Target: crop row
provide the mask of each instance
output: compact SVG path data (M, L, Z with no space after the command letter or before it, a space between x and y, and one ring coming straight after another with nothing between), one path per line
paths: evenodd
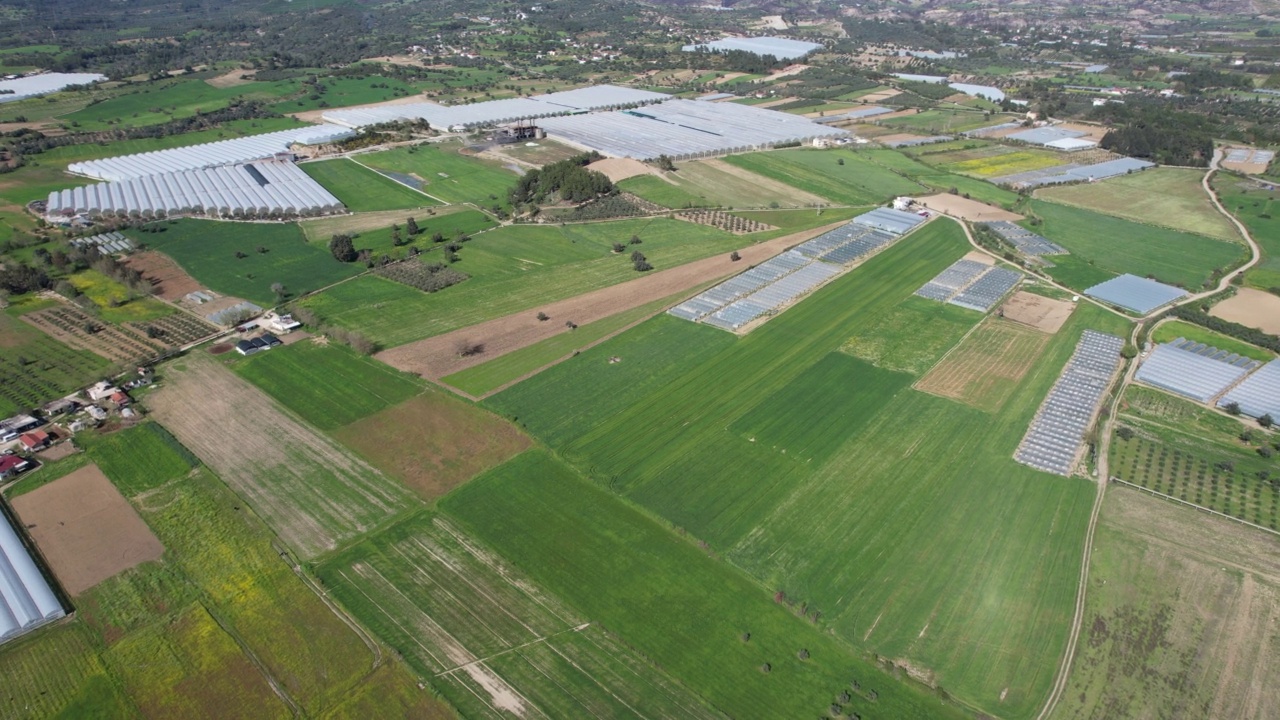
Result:
M154 343L114 325L106 323L70 306L60 306L23 315L23 319L71 346L84 349L116 362L131 362L138 359L154 356L164 349L162 345Z
M410 260L387 265L375 269L375 273L386 278L429 293L438 291L468 279L468 275L439 264L429 264L417 261Z
M168 347L178 347L199 340L217 332L217 327L203 320L184 313L175 313L152 321L128 323L124 326L134 333L160 343Z
M691 222L711 226L735 234L746 234L775 229L773 226L721 211L711 210L692 210L679 213L676 217Z

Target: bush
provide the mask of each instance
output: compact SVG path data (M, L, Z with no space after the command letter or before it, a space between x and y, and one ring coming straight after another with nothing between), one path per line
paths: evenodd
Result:
M1133 430L1126 426L1120 426L1115 433L1123 440L1127 441L1133 438L1135 434Z
M634 269L639 272L646 272L652 270L653 266L646 261L638 261L634 263Z

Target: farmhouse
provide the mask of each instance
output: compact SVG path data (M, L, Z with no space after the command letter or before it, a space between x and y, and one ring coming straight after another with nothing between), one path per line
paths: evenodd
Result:
M11 417L3 421L0 421L0 442L7 442L17 438L19 434L26 431L41 425L41 421L32 416L23 414Z
M42 449L48 446L52 440L52 436L47 432L43 430L36 430L22 434L19 438L20 442L26 450L31 451Z
M65 611L48 583L19 537L6 512L0 524L0 563L9 571L0 573L0 599L9 611L0 614L0 643L23 634L41 625L65 616Z
M15 454L7 454L0 457L0 479L7 480L29 469L31 465L29 461Z
M111 397L114 393L119 392L118 388L106 381L100 381L86 389L86 393L91 401L98 402Z
M273 335L268 333L257 338L242 340L237 343L235 348L238 353L244 356L248 356L257 352L271 349L282 344L280 340Z

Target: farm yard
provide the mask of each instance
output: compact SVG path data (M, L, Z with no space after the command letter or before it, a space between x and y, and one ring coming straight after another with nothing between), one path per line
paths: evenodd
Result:
M1239 234L1233 225L1215 209L1200 183L1203 173L1199 171L1174 168L1157 168L1111 179L1105 181L1038 189L1035 197L1144 223L1202 235L1226 242L1240 242Z

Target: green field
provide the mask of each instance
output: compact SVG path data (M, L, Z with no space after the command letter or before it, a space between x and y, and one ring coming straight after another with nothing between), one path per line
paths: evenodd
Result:
M1017 203L1020 199L1017 194L976 178L960 175L930 166L896 150L881 148L874 148L859 151L860 155L867 157L870 161L900 174L937 192L949 192L954 188L958 194L967 195L974 199L1008 208Z
M486 208L493 206L509 207L508 193L515 184L516 174L493 162L460 155L458 144L426 144L360 155L360 163L376 169L412 175L424 182L422 191L447 203L470 203Z
M90 383L111 365L107 360L88 352L72 349L19 319L19 314L25 310L39 309L36 304L8 308L0 314L0 416L7 417L65 395Z
M1238 263L1244 255L1243 246L1196 235L1145 225L1079 208L1036 200L1029 206L1032 213L1042 219L1042 224L1034 226L1024 221L1024 226L1066 247L1077 261L1086 262L1107 273L1130 273L1140 276L1152 276L1163 282L1197 290L1207 281L1214 269L1226 269ZM1049 272L1061 282L1083 289L1054 270ZM1054 256L1053 262L1067 259ZM1060 264L1068 268L1069 261Z
M1203 235L1227 242L1240 242L1240 237L1234 226L1216 210L1201 185L1202 171L1176 168L1157 168L1099 182L1040 189L1034 194L1038 198L1083 208L1135 221Z
M1027 150L1014 150L1001 146L987 148L982 152L955 153L944 156L932 156L929 160L952 172L974 175L983 178L999 177L1053 166L1062 164L1062 157L1057 153L1049 151Z
M867 160L865 154L842 150L785 150L729 156L725 162L782 182L807 192L824 197L838 204L855 205L879 204L900 195L917 195L925 191L922 186Z
M359 250L369 249L376 257L386 254L403 256L411 246L425 250L435 245L434 236L437 232L446 240L453 240L461 234L471 235L495 227L494 221L482 212L459 206L425 211L387 211L349 216L328 217L299 223L309 242L325 248L333 235L340 233L353 233L355 247ZM408 217L413 217L421 232L415 236L409 236L405 228ZM392 225L400 225L402 246L394 245Z
M326 321L356 330L387 348L516 312L526 310L638 277L626 255L612 253L613 242L627 243L633 234L643 241L639 248L658 271L741 247L750 242L710 227L674 220L650 219L551 227L522 225L506 227L476 236L459 250L460 261L452 267L469 275L470 280L431 295L380 277L363 277L302 301L321 315Z
M171 315L175 312L172 307L149 297L133 297L133 293L125 286L91 269L82 271L68 277L68 281L81 293L93 301L96 306L96 312L102 319L112 323L137 322L147 322Z
M423 390L421 382L416 378L341 346L301 342L248 358L235 364L234 370L318 429L331 430L343 426L407 399Z
M443 382L475 396L483 396L508 383L520 378L664 309L695 293L691 290L660 300L581 326L486 362L442 378Z
M1257 265L1246 273L1246 282L1249 286L1265 290L1280 287L1280 197L1275 190L1262 190L1252 183L1243 183L1235 176L1219 173L1213 185L1224 206L1246 226L1262 251L1263 257Z
M982 112L970 110L966 111L951 109L933 109L909 115L886 120L881 124L909 132L916 132L931 135L954 134L990 125L994 122Z
M856 362L848 370L856 379L823 385L822 410L806 420L814 438L792 437L789 427L762 427L752 441L738 432L762 403L805 402L821 389L809 385L824 357L858 335L892 334L881 321L919 286L968 250L958 227L948 222L929 225L743 338L661 316L505 391L487 401L549 444L585 474L691 533L762 581L822 614L821 624L848 641L884 656L907 659L957 697L1007 717L1029 717L1047 692L1065 640L1092 488L1084 482L1052 479L1013 462L1010 455L1085 327L1124 334L1126 322L1094 307L1081 307L994 415L902 387L910 378ZM954 321L943 317L944 329L902 324L896 344L921 335L955 337ZM835 442L823 425L857 417L862 430ZM813 443L824 449L813 460L792 450ZM974 523L1002 528L997 534L976 532Z
M714 206L719 203L710 200L696 190L687 189L680 184L669 182L653 175L640 175L622 181L617 184L620 189L667 208L677 209Z
M723 159L680 163L676 172L664 173L662 177L651 175L642 175L623 181L620 187L658 204L673 208L692 207L760 208L769 207L803 207L820 204L821 198L791 187L779 187L732 166Z
M419 208L438 204L433 199L406 186L369 169L349 159L341 158L304 163L298 166L333 194L352 212L361 212Z
M577 477L575 473L543 452L531 451L465 486L443 501L443 509L536 581L621 639L730 717L817 717L825 714L833 700L855 680L862 688L840 708L866 717L923 718L961 717L962 713L917 689L893 680L847 647L770 599L770 592L642 513Z
M169 481L183 477L197 465L198 460L158 423L150 422L105 435L89 434L78 436L77 442L83 446L89 456L126 496L131 496L157 487Z
M1157 343L1170 342L1180 337L1265 362L1275 359L1275 354L1263 349L1188 322L1177 320L1171 320L1160 325L1150 336L1151 341Z
M199 79L187 78L174 78L155 82L144 83L134 89L108 93L112 96L60 117L63 121L76 124L78 130L104 130L116 127L136 127L161 123L223 108L238 99L272 99L297 91L297 85L289 82L273 83L253 83L225 88L216 88Z
M857 332L839 350L887 369L921 375L931 367L973 327L977 319L972 312L956 306L913 296L907 298L897 307L877 317L874 322L862 324ZM915 333L904 333L902 328L915 328Z
M695 696L603 630L600 623L589 623L576 611L464 535L448 520L422 514L340 554L318 570L335 595L423 676L432 676L435 688L466 716L491 718L496 701L489 693L502 690L516 693L518 705L548 717L640 717L637 707L650 717L712 718L716 715ZM477 680L491 677L489 692Z
M355 263L341 263L335 260L326 247L308 244L297 224L241 223L189 219L166 222L158 225L164 232L126 231L134 239L170 256L202 284L217 292L253 301L265 307L275 304L276 298L270 287L275 283L282 283L290 296L312 291L362 272L365 267ZM243 258L236 258L236 252L244 254Z

